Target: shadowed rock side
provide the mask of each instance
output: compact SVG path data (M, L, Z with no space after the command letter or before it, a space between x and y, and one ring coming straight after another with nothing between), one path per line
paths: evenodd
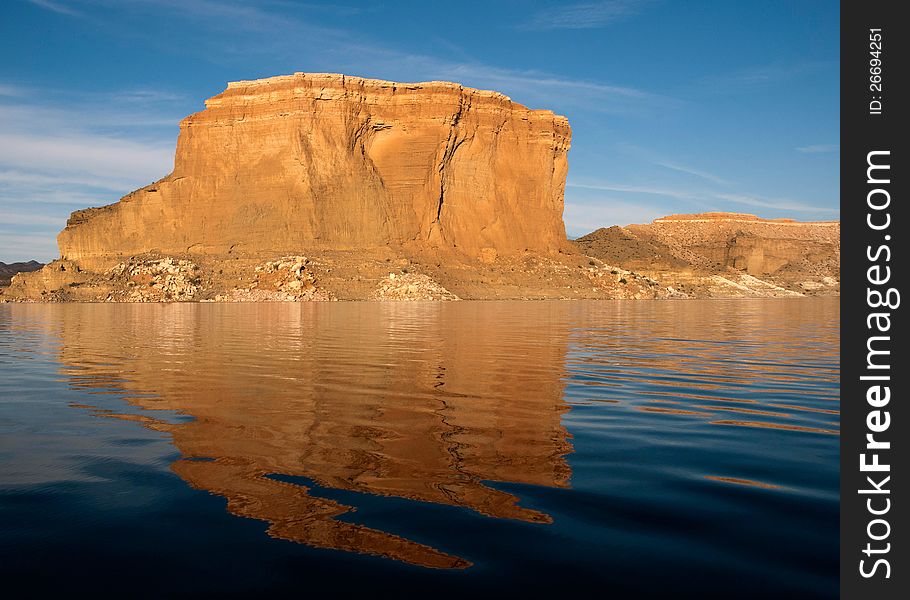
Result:
M750 214L728 213L704 213L689 215L674 215L658 219L649 224L600 229L574 241L585 254L658 281L690 296L702 297L747 296L837 295L839 291L840 222L799 222L785 219L767 220Z
M318 305L289 306L261 304L236 307L228 328L218 306L98 307L97 319L63 320L61 358L72 385L91 389L118 388L139 411L132 414L83 406L99 416L133 420L170 434L182 457L171 468L192 486L226 497L230 513L269 522L269 535L314 546L379 555L427 567L462 568L470 565L466 560L386 532L335 519L354 507L309 494L309 487L277 480L271 476L303 477L322 487L463 507L491 517L550 523L550 515L521 506L517 497L483 483L489 481L567 487L571 470L563 457L572 450L560 416L566 411L560 374L549 366L564 363L568 332L554 325L537 332L534 340L517 339L503 320L479 309L471 321L453 317L442 304L415 311L407 304L357 304L344 311L320 312ZM173 410L194 417L193 421L173 423L155 416L158 409ZM112 331L110 310L118 310L120 330ZM347 362L352 344L356 347L357 365ZM141 322L130 315L144 309Z
M122 257L152 251L170 255L186 253L226 255L231 250L270 254L331 249L352 249L404 244L449 248L476 258L486 249L502 254L530 251L548 253L564 247L563 196L570 132L567 120L548 111L528 109L495 92L477 90L446 82L405 84L332 74L299 74L230 83L224 92L206 101L206 109L181 121L173 173L155 183L132 193L113 205L74 212L58 241L62 257L92 271L108 268Z

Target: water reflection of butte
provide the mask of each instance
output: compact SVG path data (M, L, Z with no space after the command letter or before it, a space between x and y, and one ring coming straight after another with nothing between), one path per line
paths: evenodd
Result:
M471 563L427 546L382 531L334 519L353 507L309 494L309 488L270 477L276 474L305 477L325 487L464 507L492 517L547 523L550 515L520 506L515 496L482 483L486 481L565 487L571 472L563 457L572 450L560 415L568 409L562 399L567 332L554 318L541 319L534 331L510 325L506 306L464 304L458 306L365 304L321 306L248 305L244 306L93 306L62 320L62 359L75 386L94 388L112 385L125 391L131 403L145 409L177 410L195 419L175 424L154 417L154 411L132 416L98 411L99 416L128 417L169 433L183 457L171 466L191 486L226 497L232 514L268 521L270 535L312 546L380 555L428 567L463 568Z

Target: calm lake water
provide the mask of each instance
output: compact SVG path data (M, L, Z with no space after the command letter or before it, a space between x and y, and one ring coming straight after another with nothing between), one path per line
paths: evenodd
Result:
M0 573L37 593L57 590L127 597L288 593L481 595L590 589L601 597L632 598L663 592L674 597L832 597L838 595L839 311L836 299L537 302L93 305L0 305Z

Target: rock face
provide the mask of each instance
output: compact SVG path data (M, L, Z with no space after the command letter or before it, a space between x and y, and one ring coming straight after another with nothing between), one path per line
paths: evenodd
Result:
M574 241L582 251L605 262L641 272L664 283L673 281L677 288L689 285L696 295L713 296L763 294L779 295L839 293L840 222L800 222L783 219L763 219L751 214L727 213L703 213L688 215L674 215L658 219L649 224L600 229Z
M206 109L181 121L173 172L156 183L129 194L113 205L74 212L57 241L63 258L97 272L129 256L151 251L166 255L223 255L235 249L246 254L277 255L324 249L354 249L396 245L449 249L476 258L532 251L551 254L566 246L562 211L570 133L568 120L549 111L527 109L501 94L443 82L405 84L337 75L299 73L289 76L230 83L224 92L206 101Z

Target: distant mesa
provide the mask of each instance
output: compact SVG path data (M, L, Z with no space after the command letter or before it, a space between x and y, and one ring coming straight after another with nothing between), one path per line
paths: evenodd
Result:
M802 222L788 218L779 218L769 219L746 213L720 212L704 212L706 213L684 214L676 214L663 217L654 220L654 223L659 223L680 221L699 222L703 221L710 222L724 222L785 224L804 225L839 226L839 221L824 221Z
M674 289L689 290L697 296L751 296L764 290L769 295L826 295L839 293L840 225L838 221L800 222L790 219L764 219L751 214L712 212L696 214L674 215L656 219L650 224L603 228L575 240L582 252L609 263L644 273L658 281L673 282Z

